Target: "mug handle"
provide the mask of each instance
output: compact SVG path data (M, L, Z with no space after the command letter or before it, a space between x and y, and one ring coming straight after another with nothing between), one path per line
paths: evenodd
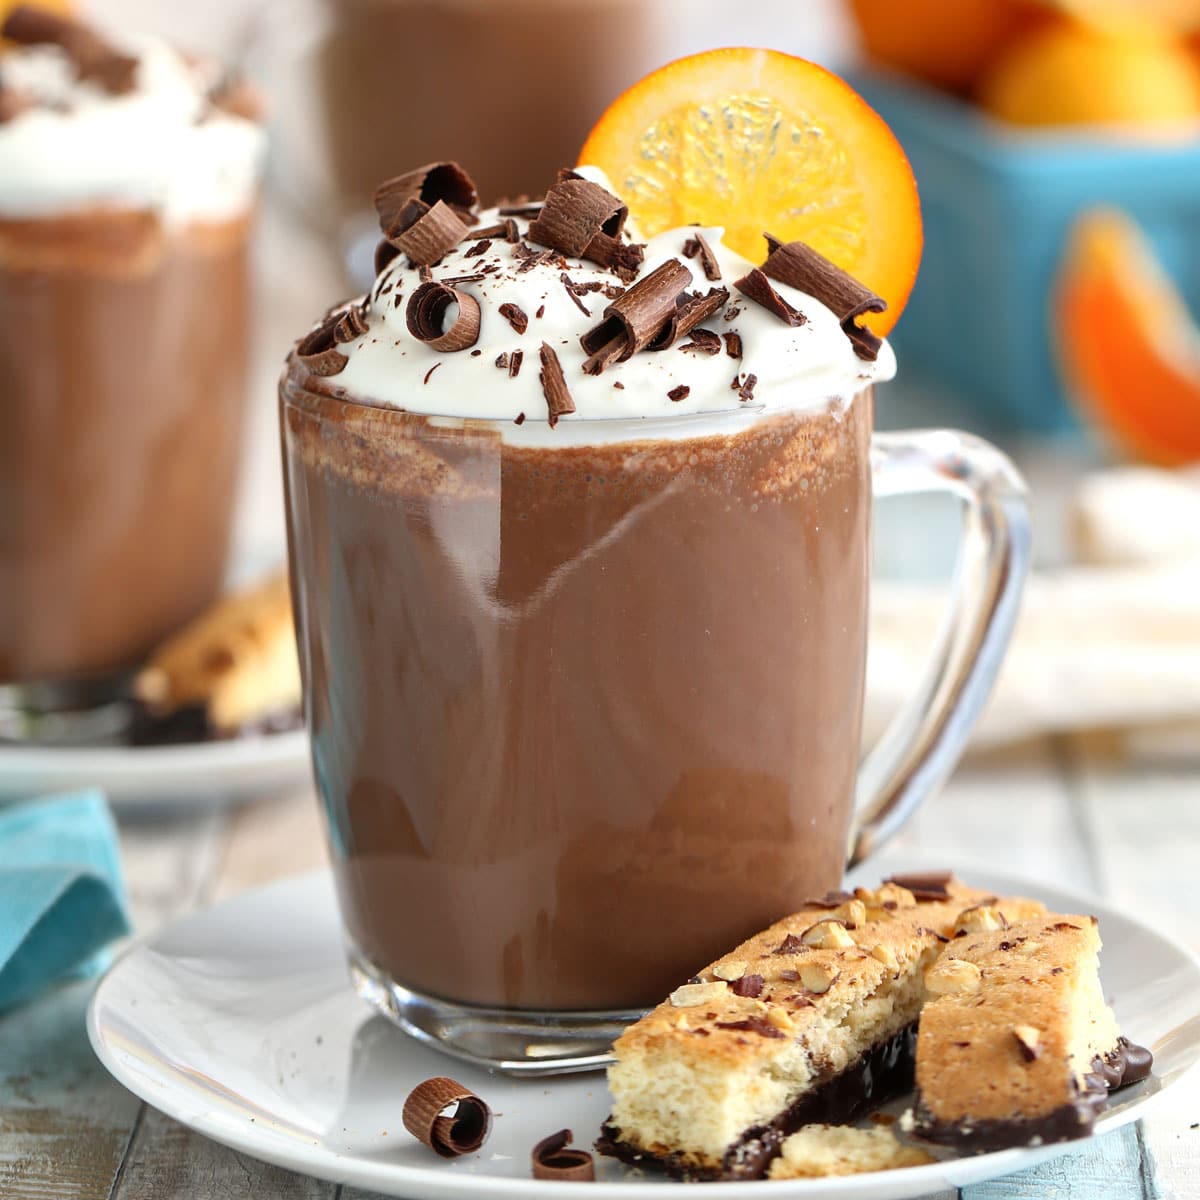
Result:
M860 765L856 790L856 815L849 845L848 866L855 865L880 848L907 821L921 801L943 783L961 756L968 736L993 687L1015 625L1031 553L1031 522L1026 486L1010 460L992 445L971 435L946 429L876 434L871 444L875 497L944 491L963 500L963 529L948 607L930 664L918 688L892 720L881 739Z

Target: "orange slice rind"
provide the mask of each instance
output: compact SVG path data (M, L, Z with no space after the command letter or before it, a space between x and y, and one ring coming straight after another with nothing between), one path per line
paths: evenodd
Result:
M920 211L915 182L905 155L884 121L840 78L808 61L766 49L730 48L682 58L648 76L617 99L602 116L582 149L579 162L603 169L646 236L689 224L724 226L726 243L754 263L766 257L763 233L806 242L887 300L889 311L866 319L875 333L886 334L900 314L915 280L922 244Z
M1141 459L1166 465L1200 461L1200 331L1142 231L1124 213L1103 209L1084 214L1074 230L1061 275L1056 302L1056 317L1061 356L1072 394L1085 416L1112 442Z

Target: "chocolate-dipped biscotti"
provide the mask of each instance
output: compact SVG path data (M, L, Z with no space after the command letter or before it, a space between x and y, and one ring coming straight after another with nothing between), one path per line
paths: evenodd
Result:
M924 979L963 910L988 901L1010 921L1038 914L1044 906L1029 899L999 901L950 877L895 877L876 890L832 895L775 924L712 965L625 1032L616 1043L608 1082L615 1102L600 1149L630 1162L656 1162L674 1174L697 1179L760 1177L766 1172L786 1135L812 1122L842 1123L912 1087L917 1021L926 996Z
M961 934L946 946L924 980L930 996L921 1013L917 1047L915 1132L923 1138L973 1152L1010 1146L1062 1141L1086 1136L1105 1107L1108 1091L1145 1077L1150 1068L1150 1053L1120 1037L1115 1015L1104 999L1098 974L1100 938L1095 917L1050 913L1006 927L992 912L983 909L962 925Z
M946 875L894 876L878 889L832 894L758 934L682 986L617 1040L608 1079L614 1105L598 1147L603 1153L693 1179L786 1178L913 1165L928 1158L891 1136L869 1130L828 1131L907 1091L917 1082L917 1113L901 1123L906 1132L968 1152L1087 1136L1109 1089L1141 1079L1149 1070L1150 1054L1120 1038L1114 1016L1103 1000L1098 973L1099 938L1094 918L1049 914L1038 900L995 897Z

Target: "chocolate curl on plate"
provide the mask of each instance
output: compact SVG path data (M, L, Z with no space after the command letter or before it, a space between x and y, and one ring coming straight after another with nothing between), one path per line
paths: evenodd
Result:
M556 352L549 344L543 341L539 351L541 370L539 377L548 408L550 428L554 428L562 415L575 412L576 408L565 380L564 374Z
M533 1149L531 1157L532 1177L537 1179L578 1182L595 1181L594 1157L585 1150L569 1147L574 1135L570 1129L564 1129L543 1139Z
M542 207L529 226L528 235L531 240L570 256L586 259L613 270L628 283L635 277L644 258L644 248L620 240L629 211L618 198L599 185L584 179L572 171L564 170L559 172L559 180L548 192Z
M138 62L137 58L120 53L88 26L75 20L32 6L21 5L13 9L0 27L0 36L21 44L55 44L61 47L73 61L80 78L95 82L111 94L124 94L134 89Z
M295 355L311 374L326 377L341 373L349 358L335 348L339 339L336 334L348 310L340 308L330 313L307 335L296 344Z
M440 199L430 208L421 200L410 200L398 215L396 224L388 237L393 244L406 254L412 265L429 266L437 262L469 233L469 228L456 209Z
M775 290L763 270L759 268L753 268L748 274L734 282L734 286L750 299L765 308L786 324L793 327L803 326L807 322L807 318L790 304Z
M491 1133L492 1115L488 1104L459 1083L447 1077L434 1077L419 1084L407 1097L402 1112L402 1120L405 1127L415 1138L444 1158L453 1158L478 1151ZM450 1106L455 1106L453 1115L442 1115Z
M605 308L603 321L581 337L581 346L589 356L583 368L586 373L598 375L614 361L625 361L656 338L677 315L677 299L685 287L693 281L690 270L676 259L669 259Z
M654 351L667 349L697 326L722 309L728 301L729 293L727 288L712 288L704 297L695 292L677 298L675 312L670 316L660 332L647 345L647 349Z
M381 229L385 236L392 237L410 224L400 225L399 219L409 201L420 201L425 207L425 211L434 208L439 201L448 205L466 222L471 221L478 197L474 181L456 161L427 164L381 183L374 193L374 204L378 214Z
M478 301L471 295L442 283L430 281L420 285L409 299L406 311L406 321L409 332L432 349L444 352L455 352L467 349L476 343L479 336L481 316ZM449 328L444 328L444 318L451 305L457 303L457 314Z
M856 320L866 312L886 312L886 302L832 262L803 242L782 243L768 234L769 255L761 268L766 275L817 298L837 316L858 357L868 361L875 361L883 340Z

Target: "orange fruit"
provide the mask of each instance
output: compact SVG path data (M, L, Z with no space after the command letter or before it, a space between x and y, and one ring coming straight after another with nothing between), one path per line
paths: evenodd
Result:
M1066 376L1081 410L1109 440L1140 458L1165 465L1200 461L1200 331L1139 227L1123 213L1097 209L1081 218L1074 231L1059 283L1055 306L1058 340Z
M580 162L604 169L646 236L692 223L724 226L726 243L755 263L766 258L765 231L783 240L803 240L886 299L889 311L866 318L871 328L882 335L891 328L907 300L917 273L922 245L922 227L916 185L902 149L882 119L841 79L807 60L764 49L729 48L682 58L651 74L620 96L597 122L580 153Z
M1151 25L1096 26L1064 18L1057 20L1007 49L981 83L979 97L983 106L997 118L1024 125L1108 124L1163 128L1190 124L1200 113L1200 68L1179 39Z
M1114 27L1139 26L1152 22L1163 29L1186 30L1200 28L1200 2L1196 0L1053 0L1055 6L1090 24Z
M1043 15L1037 4L1019 0L861 0L851 1L866 56L878 63L954 92L967 91L1002 47Z

